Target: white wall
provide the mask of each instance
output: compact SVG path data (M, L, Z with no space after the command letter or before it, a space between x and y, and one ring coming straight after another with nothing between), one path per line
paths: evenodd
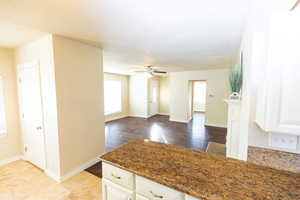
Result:
M55 68L56 88L57 98L59 139L60 149L60 158L61 176L64 176L72 171L97 158L104 152L105 146L104 122L103 95L103 82L102 59L102 51L100 48L85 44L81 42L58 36L53 36Z
M19 121L19 117L17 100L16 77L14 63L14 53L13 49L0 48L0 75L3 79L4 88L5 115L6 121L6 131L5 135L0 135L0 148L1 146L0 155L0 164L4 164L12 159L17 156L20 156L22 153Z
M104 152L104 124L103 101L103 82L102 59L102 52L100 48L92 46L73 40L58 36L48 35L47 36L22 46L16 49L16 64L21 64L31 62L38 61L40 65L42 97L44 113L44 125L46 148L46 172L55 178L60 178L94 159Z
M227 122L227 107L223 100L229 97L230 91L228 81L228 70L224 69L222 70L201 70L197 71L175 72L170 73L170 119L175 121L179 121L186 122L188 119L188 84L189 80L203 80L207 81L207 97L206 124L222 126L226 126Z
M243 91L241 121L241 132L248 141L244 141L250 146L253 146L276 149L269 146L269 134L261 130L255 123L256 107L257 90L263 89L261 87L262 72L266 66L267 54L267 45L269 33L269 27L270 23L269 20L272 15L272 13L284 10L288 11L292 4L290 1L273 1L269 0L265 1L254 0L252 6L252 11L249 16L247 25L243 40L241 49L244 53L244 80ZM295 153L299 153L300 153L299 149ZM285 150L283 149L277 149L279 150ZM286 148L285 151L289 151Z

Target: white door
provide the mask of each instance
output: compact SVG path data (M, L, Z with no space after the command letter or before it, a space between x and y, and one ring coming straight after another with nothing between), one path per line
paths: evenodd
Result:
M149 115L151 116L155 115L159 113L159 84L158 80L150 80L149 90Z
M40 82L40 76L38 64L26 64L24 65L20 65L18 69L19 87L20 97L21 111L22 127L24 138L24 153L25 159L42 169L45 169L45 145L43 123L43 119L42 104Z
M134 195L133 191L131 191L109 181L105 179L102 179L102 190L103 200L134 200Z

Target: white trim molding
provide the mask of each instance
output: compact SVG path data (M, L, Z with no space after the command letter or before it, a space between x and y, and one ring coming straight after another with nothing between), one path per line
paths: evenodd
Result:
M159 115L164 115L169 116L171 114L167 113L159 113Z
M1 160L0 161L0 166L1 166L14 162L18 160L22 160L23 158L23 156L21 155L17 155L19 156L15 156L7 159Z
M239 100L225 100L228 106L228 125L226 141L226 156L229 157L241 160L247 160L247 152L248 144L247 139L245 142L245 138L248 139L248 137L244 137L242 134L245 132L241 132L241 101Z
M183 123L188 123L188 120L183 120L171 118L170 119L169 121Z
M205 122L205 126L217 127L222 128L227 128L227 125L219 123L211 123Z
M108 122L120 119L128 117L128 115L120 115L122 116L112 117L109 119L105 120L105 122ZM109 118L108 116L107 118Z
M46 170L44 171L47 176L58 182L62 182L60 176L48 169L44 169Z
M144 118L147 119L148 117L149 116L141 115L130 115L128 116L133 117Z
M77 174L78 174L88 168L92 166L101 160L99 159L101 158L97 157L93 159L92 159L78 167L62 176L60 179L61 183L62 182L72 177Z
M45 170L45 173L50 177L56 181L60 183L76 175L100 161L100 156L97 156L97 157L93 159L88 161L80 166L66 173L65 175L61 176L58 175L49 170Z

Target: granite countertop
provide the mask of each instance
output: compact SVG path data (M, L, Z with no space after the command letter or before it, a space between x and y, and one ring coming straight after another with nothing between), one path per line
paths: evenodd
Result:
M139 139L131 142L113 151L101 156L101 160L123 169L131 172L190 195L205 200L300 200L300 174L257 165L242 161L222 157L181 147Z

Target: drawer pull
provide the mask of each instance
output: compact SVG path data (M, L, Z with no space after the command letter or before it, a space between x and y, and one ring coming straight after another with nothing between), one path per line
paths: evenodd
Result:
M150 193L151 193L153 197L163 199L163 196L155 194L154 192L150 191Z
M111 176L117 179L121 179L121 177L116 175L112 173L111 172Z

